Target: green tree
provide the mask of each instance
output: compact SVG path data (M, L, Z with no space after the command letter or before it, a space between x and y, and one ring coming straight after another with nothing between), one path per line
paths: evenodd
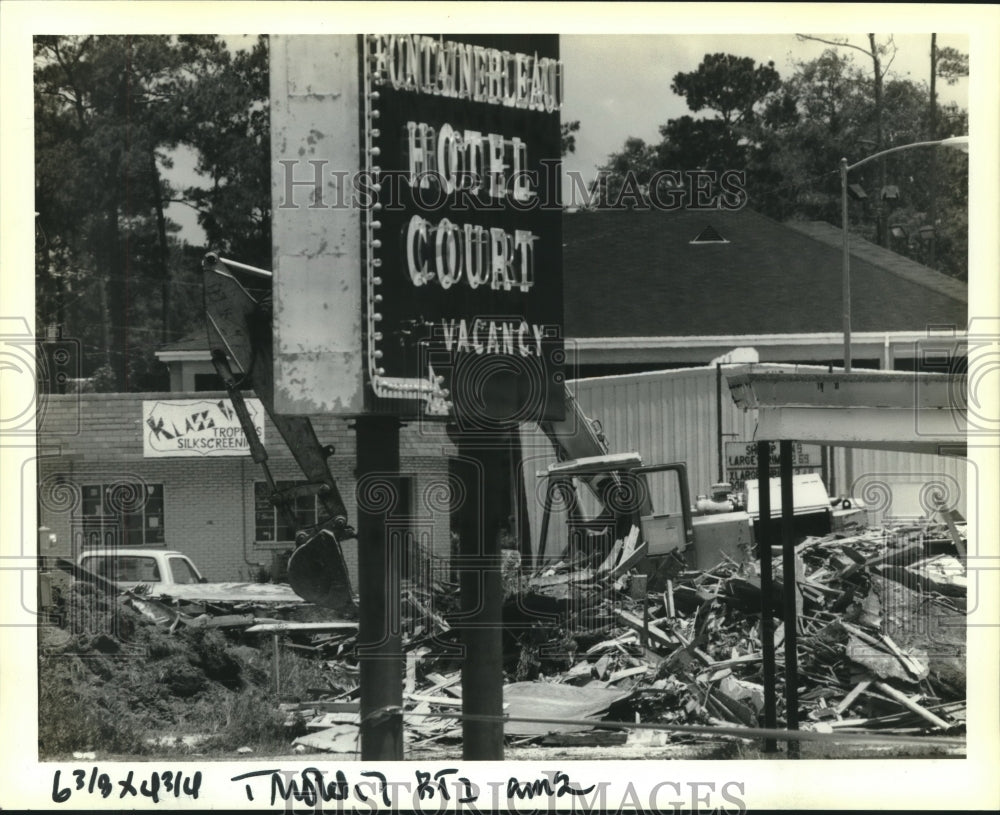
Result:
M185 112L191 124L183 140L198 152L199 158L196 169L205 179L204 183L193 185L183 190L179 199L197 209L199 224L204 228L209 246L243 262L267 268L271 265L271 232L268 39L261 35L248 51L239 51L231 56L224 48L216 54L216 69L192 82Z
M564 156L575 152L576 142L574 134L580 130L580 120L561 123L561 155Z
M37 323L42 331L54 326L83 345L83 374L103 368L109 388L133 390L164 386L164 369L155 362L154 351L163 341L178 337L200 319L200 310L182 314L172 306L171 297L190 281L173 279L179 273L177 227L165 216L165 204L187 195L189 204L198 208L205 226L234 236L225 246L259 259L270 242L267 131L266 41L234 57L222 41L213 36L40 36L35 39L35 84L36 208L39 239L36 255ZM208 189L173 190L163 176L178 145L193 145L202 158L199 167L211 181ZM240 139L249 132L256 140L251 148Z
M675 85L701 113L712 104L717 116L697 118L687 115L670 120L659 129L663 140L655 146L630 138L622 150L609 156L602 170L606 202L616 203L615 192L635 186L625 179L637 178L639 187L657 170L745 168L749 206L775 219L823 220L841 225L839 162L845 156L851 163L879 151L879 145L893 146L928 140L929 92L927 85L894 77L888 69L892 62L891 39L886 43L869 43L873 52L862 49L872 61L872 71L857 66L849 50L828 49L815 59L797 63L784 81L751 81L758 69L747 59L712 60L713 71L694 71ZM890 155L885 162L873 162L852 172L849 181L867 192L868 199L850 204L850 228L870 241L879 240L878 224L901 227L907 237L892 242L893 249L959 278L966 275L967 165L965 158L927 147ZM738 106L727 82L714 92L705 86L706 76L718 76L718 65L739 66L744 84L758 95ZM967 132L967 115L952 103L940 109L934 139ZM932 166L938 152L939 182L935 188Z
M724 124L731 126L752 121L757 107L768 95L777 89L780 83L780 77L772 61L766 65L756 65L751 58L722 53L706 54L696 71L676 73L671 86L673 92L685 98L688 108L696 113L704 109L715 111Z
M612 154L601 168L602 200L611 205L620 205L623 197L630 201L636 196L657 169L700 169L722 171L746 167L754 146L750 137L769 100L780 88L780 76L771 63L757 66L752 59L726 54L706 54L695 71L676 73L671 86L672 90L685 98L689 109L694 113L713 112L714 116L702 115L697 118L687 115L670 120L658 129L663 140L657 145L646 145L642 140L629 137L622 152Z

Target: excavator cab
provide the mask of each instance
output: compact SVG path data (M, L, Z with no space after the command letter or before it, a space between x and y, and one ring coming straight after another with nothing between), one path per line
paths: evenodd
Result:
M650 575L658 574L664 564L673 569L690 558L694 536L686 469L683 463L643 466L637 453L594 456L551 464L545 473L546 481L537 560L539 564L558 559L582 559L585 566L601 563L616 542L625 538L634 526L639 530L639 546L645 550L641 570Z

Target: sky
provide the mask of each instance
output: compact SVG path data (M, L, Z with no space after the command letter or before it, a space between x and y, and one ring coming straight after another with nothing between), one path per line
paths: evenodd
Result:
M563 121L579 120L582 124L576 135L576 153L564 159L564 171L578 171L589 177L610 153L620 150L627 137L634 136L654 144L660 141L658 126L670 119L689 113L683 98L671 93L670 83L678 71L694 71L706 54L720 52L753 58L758 64L773 61L782 79L792 75L794 62L817 58L828 46L814 42L799 42L794 34L760 35L653 35L567 35L560 38L560 54L564 65L566 98L562 114ZM926 83L929 79L930 34L894 36L898 52L890 70L896 76ZM955 101L968 108L968 79L951 86L937 82L941 102ZM952 46L968 54L968 37L938 35L938 47ZM870 71L872 66L859 51L841 49L853 55L858 65ZM855 35L848 42L866 47L866 37Z
M783 78L791 75L795 62L817 58L828 45L815 42L800 42L794 34L715 34L587 35L569 34L560 36L560 54L565 73L565 103L561 113L563 122L580 120L575 153L564 158L564 173L577 172L589 181L610 153L620 150L628 137L636 136L649 143L660 142L658 127L669 119L689 113L683 98L673 94L669 87L676 72L694 70L707 53L723 52L753 59L760 64L772 61ZM929 77L930 33L894 35L898 51L889 71L898 77L926 83ZM183 226L183 237L193 244L204 240L191 209L176 204L169 209L168 215ZM938 94L942 102L955 101L968 108L968 79L951 86L939 81ZM189 183L195 157L181 153L175 156L175 171L169 176L180 184ZM969 48L968 38L961 35L938 35L938 47L952 46L967 54ZM854 49L841 49L853 56L860 67L871 70L870 61ZM847 40L862 47L868 44L865 35L854 35ZM229 37L231 47L240 47L241 38ZM564 200L569 201L568 187L564 188ZM827 40L838 36L823 34Z

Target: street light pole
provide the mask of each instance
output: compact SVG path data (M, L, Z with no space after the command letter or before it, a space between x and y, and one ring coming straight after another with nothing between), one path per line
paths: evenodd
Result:
M852 365L851 328L850 266L848 220L848 195L847 176L849 168L847 158L841 158L840 163L842 235L842 298L843 342L843 364L845 372L850 372Z
M968 136L958 136L944 139L912 143L883 150L850 164L846 158L841 158L839 168L841 183L842 257L843 354L844 371L849 373L852 369L850 270L850 251L848 225L848 186L847 181L849 172L874 160L890 154L921 147L934 146L948 146L968 152ZM845 491L849 491L853 480L852 450L848 447L845 451L845 464L844 481Z

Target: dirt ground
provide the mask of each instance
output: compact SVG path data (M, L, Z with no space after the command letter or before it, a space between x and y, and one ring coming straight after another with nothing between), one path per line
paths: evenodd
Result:
M73 583L62 602L64 628L52 626L39 629L39 758L45 760L64 758L77 751L146 756L190 752L196 747L199 754L226 755L246 746L265 751L287 750L297 729L293 721L288 727L273 689L273 658L269 639L188 626L173 630L150 622L135 611L84 583ZM326 664L288 649L281 651L282 696L287 699L304 698L312 693L342 690L353 682L351 675Z
M284 646L280 649L281 694L274 691L274 660L270 636L249 634L239 627L167 626L150 621L121 600L83 582L68 584L58 598L56 624L39 628L39 759L65 760L77 753L94 753L102 757L239 759L264 756L304 758L291 744L305 732L310 711L298 712L296 703L342 695L358 685L358 668L352 655L333 659L328 652ZM939 605L918 606L913 593L893 581L876 581L872 586L889 630L901 647L928 660L931 684L940 698L963 699L965 691L965 616ZM543 747L512 740L505 752L507 759L769 759L786 757L786 744L780 741L776 753L763 753L761 742L723 738L669 737L664 731L631 732L626 744L579 747ZM964 748L938 746L929 744L801 744L802 758L950 757L963 755ZM407 746L407 759L441 760L461 758L461 725L458 721L444 739ZM626 722L647 711L628 709L619 719ZM337 760L355 760L355 753L337 753Z

